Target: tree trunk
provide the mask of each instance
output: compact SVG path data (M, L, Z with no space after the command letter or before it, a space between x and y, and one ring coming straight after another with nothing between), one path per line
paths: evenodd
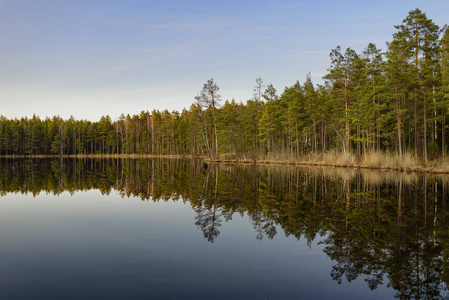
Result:
M415 142L414 149L415 157L419 156L418 155L418 134L417 130L418 126L418 116L417 107L418 103L417 94L417 90L415 87L414 109L414 144Z
M442 115L442 154L444 159L446 155L445 134L446 113L445 112L446 108L443 108Z
M428 155L427 146L427 102L426 104L427 98L427 87L424 88L423 107L423 132L424 130L423 137L423 149L424 159L427 163L428 158L427 155Z
M399 154L401 162L402 164L402 142L401 125L400 106L400 101L398 93L398 88L396 83L396 103L397 117L397 121L398 139L398 146Z

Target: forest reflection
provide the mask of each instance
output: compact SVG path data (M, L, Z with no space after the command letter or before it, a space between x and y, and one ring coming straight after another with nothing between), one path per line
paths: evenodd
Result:
M166 159L0 159L0 195L5 196L11 193L21 193L37 195L42 192L58 195L65 191L73 192L98 189L105 195L117 190L123 197L137 197L144 201L187 201L196 212L195 223L208 241L213 243L219 236L222 222L232 219L234 214L249 215L257 240L272 239L281 231L287 236L306 239L310 246L312 241L321 240L325 252L334 262L331 272L332 278L340 283L345 279L349 282L361 276L372 291L382 284L387 284L396 290L398 299L444 298L448 296L449 268L449 215L447 209L448 178L399 173L326 168L305 168L281 166L227 165L208 165L198 160Z

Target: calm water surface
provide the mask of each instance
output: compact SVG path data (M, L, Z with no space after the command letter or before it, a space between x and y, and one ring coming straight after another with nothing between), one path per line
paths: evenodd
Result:
M191 160L42 160L0 160L0 181L0 299L363 299L443 299L448 297L447 284L449 277L448 251L449 243L446 185L445 179L393 173L359 173L348 170L306 169L301 168L209 165Z

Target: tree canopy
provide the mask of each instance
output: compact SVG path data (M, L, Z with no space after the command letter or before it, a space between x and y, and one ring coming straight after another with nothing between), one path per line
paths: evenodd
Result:
M330 66L324 78L324 85L314 85L310 74L306 74L304 83L297 82L280 92L271 83L265 84L261 77L255 79L254 97L245 101L227 100L220 106L219 85L212 79L207 80L190 108L182 111L143 111L138 115L122 115L115 121L106 115L96 122L70 119L64 120L59 117L40 119L37 115L31 118L11 119L0 117L0 155L134 154L175 155L194 155L250 157L269 155L296 157L303 154L329 151L346 152L361 155L370 151L384 151L402 154L407 151L424 158L440 155L445 156L447 152L447 137L446 124L449 96L449 37L447 26L440 28L419 9L415 9L408 14L401 24L396 26L391 41L387 42L385 52L370 42L360 54L349 47L344 50L339 46L330 51Z

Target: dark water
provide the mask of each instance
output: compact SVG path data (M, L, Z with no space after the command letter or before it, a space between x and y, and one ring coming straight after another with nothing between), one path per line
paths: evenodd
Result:
M207 165L195 160L8 160L2 159L0 165L0 299L394 299L448 299L449 247L448 180L444 178L381 172L358 172L349 170L263 166L241 166Z

